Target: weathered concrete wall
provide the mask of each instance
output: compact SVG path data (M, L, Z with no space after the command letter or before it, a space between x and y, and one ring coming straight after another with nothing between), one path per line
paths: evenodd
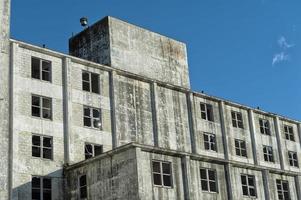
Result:
M290 199L298 199L295 182L294 177L270 173L269 176L270 177L269 179L270 197L270 199L279 199L278 197L276 181L277 179L281 180L288 181L289 185L289 191Z
M111 66L120 69L151 78L157 80L171 84L181 86L189 89L190 87L186 48L185 44L166 37L142 28L130 24L111 17L106 17L104 19L70 39L69 44L70 50L70 54L75 56Z
M258 164L263 166L280 169L281 168L280 164L280 160L278 151L278 147L276 134L275 129L275 125L272 117L267 116L259 113L254 113L255 134L256 147L257 151ZM268 162L264 160L263 149L263 145L267 146L271 146L273 148L273 152L274 162ZM271 135L267 135L263 134L260 132L260 128L259 119L264 119L269 121L270 127L270 131Z
M133 79L118 75L117 75L114 81L115 104L116 119L116 123L117 145L119 146L127 143L134 142L150 145L154 145L153 129L152 116L151 93L150 88L150 84L148 83Z
M12 185L13 189L13 195L12 199L16 200L19 199L31 199L31 179L33 175L38 176L47 176L52 178L53 194L53 199L58 200L63 199L63 180L62 167L64 163L64 154L63 109L62 74L62 60L56 57L36 52L13 45L13 62L14 76L13 81L15 85L13 95L14 114L13 135L13 181ZM41 135L53 137L53 160L32 157L32 134L36 134ZM31 98L32 94L48 97L52 98L52 103L53 115L52 120L43 119L31 116ZM52 83L33 79L31 78L31 56L51 61L52 65Z
M75 163L81 161L85 159L84 154L84 149L85 143L91 143L96 144L103 145L103 150L107 151L112 149L111 117L110 110L109 85L109 77L108 72L99 69L86 66L82 64L71 62L69 74L70 78L70 82L68 85L70 93L71 94L69 99L70 107L69 114L68 112L70 123L70 131L69 135L70 141L70 163ZM101 129L97 129L86 127L84 127L83 120L83 107L86 106L101 109L101 121L102 127ZM83 70L94 73L99 74L99 82L100 94L88 92L82 90L82 72Z
M69 41L69 53L74 56L98 63L106 65L111 65L110 48L110 34L108 18L105 18L73 37Z
M263 182L262 173L261 171L251 170L253 169L247 169L235 167L231 167L231 174L232 188L233 194L232 192L233 200L252 199L244 196L242 191L241 174L244 174L251 175L255 176L256 194L256 199L260 200L264 200L265 199L265 195Z
M300 143L301 145L300 137L298 133L298 125L294 123L283 120L279 120L280 137L279 138L281 147L281 151L283 156L284 169L287 170L301 173L300 165L301 167L301 161L300 163L301 157L301 153L300 155L301 149ZM299 167L294 167L290 166L289 162L288 153L290 151L297 152L298 158ZM284 129L284 125L287 125L293 127L294 139L296 141L287 140L285 136Z
M182 174L181 162L181 158L174 156L170 156L166 155L147 152L139 150L137 152L138 178L139 190L139 198L142 200L168 200L172 199L179 200L184 200L184 190ZM170 162L172 165L172 188L162 187L158 187L153 185L152 170L152 161L154 160Z
M204 200L202 199L211 200L222 200L226 199L228 195L227 192L227 184L225 176L224 165L215 164L207 162L204 162L193 160L190 161L190 166L191 182L189 183L190 189L190 196L191 200ZM200 175L200 170L201 168L205 168L213 170L217 171L216 172L218 191L217 193L211 192L202 191Z
M203 155L211 156L221 158L225 158L223 139L219 109L219 103L215 101L194 96L195 117L196 131L194 140L195 140L196 149L196 153ZM215 134L216 138L216 143L217 151L211 151L205 150L203 133L210 133ZM213 113L213 117L214 121L210 121L202 119L201 114L201 112L200 103L204 103L212 105Z
M10 117L9 110L9 66L10 43L9 45L10 25L10 0L0 0L0 20L1 24L0 29L0 111L1 109L0 116L0 158L1 156L0 163L0 200L5 200L9 198L9 189L10 185L9 178L9 124Z
M67 199L71 200L75 200L79 199L78 182L79 176L86 174L87 178L88 194L88 199L95 200L122 200L126 199L133 200L138 200L138 187L137 166L136 149L131 149L123 152L119 153L109 156L105 156L101 159L97 158L94 160L75 168L66 171L67 182L68 192Z
M225 121L226 133L228 138L229 152L229 159L232 160L254 164L253 153L251 134L249 125L248 114L247 110L229 105L226 105L225 108L225 117L224 115ZM235 150L235 139L238 139L243 140L246 142L247 150L247 158L245 157L237 156ZM241 112L243 121L243 128L239 128L233 127L232 122L231 111Z
M168 89L164 87L157 87L158 99L157 105L158 103L158 136L159 146L163 148L171 149L176 150L187 152L191 152L191 145L187 106L186 94L175 90Z

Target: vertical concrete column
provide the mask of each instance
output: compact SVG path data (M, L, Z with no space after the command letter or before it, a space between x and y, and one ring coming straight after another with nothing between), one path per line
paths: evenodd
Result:
M115 103L115 86L114 81L116 78L116 72L114 71L110 71L109 74L109 85L110 101L111 119L111 123L112 141L112 147L114 150L117 146L117 141L116 124L116 120Z
M258 165L257 153L256 140L256 132L254 120L254 114L253 110L249 109L248 112L249 125L250 129L251 136L252 150L254 162L255 165Z
M225 106L223 101L220 101L219 104L219 110L221 126L222 137L223 141L223 145L225 157L226 160L229 160L229 147L228 143L227 131L225 123L226 117L226 113Z
M297 199L300 200L301 200L301 176L295 176L295 178L294 176L295 184L297 195Z
M11 199L12 195L11 189L12 181L12 160L8 157L10 157L12 152L10 147L11 141L10 122L12 118L10 110L10 73L11 73L9 65L10 65L10 45L9 41L10 29L10 0L0 0L0 23L1 21L0 30L0 111L1 109L0 116L0 165L0 200L4 200Z
M195 142L196 142L195 134L196 130L195 124L196 115L195 115L194 98L193 93L189 92L187 92L186 95L187 102L188 114L189 127L190 133L191 147L192 153L196 153L196 146Z
M300 146L301 146L301 123L298 123L297 127L298 129L298 134Z
M152 112L153 130L153 134L154 146L159 146L159 141L158 141L159 136L158 125L158 107L157 100L158 102L157 89L157 84L156 82L152 82L151 85L151 100Z
M71 75L70 62L71 62L70 58L64 57L63 60L63 71L62 69L63 74L62 79L63 77L63 98L64 128L64 160L65 164L69 164L70 162L70 124L72 116L72 109L71 92L72 88L71 87Z
M270 198L270 186L269 181L270 179L269 170L264 169L263 171L262 169L262 175L264 187L265 199L269 200Z
M233 194L232 184L233 186L232 181L231 174L233 170L232 169L232 165L230 163L226 163L224 166L226 180L227 186L226 186L227 188L228 200L233 200L233 195L232 192Z
M181 158L182 177L183 181L184 192L185 200L190 200L190 192L194 192L189 190L192 189L189 187L191 183L191 179L190 166L190 157L186 155Z
M277 116L274 117L275 130L277 141L278 150L280 165L282 170L284 170L284 158L282 150L281 139L281 130L279 121L279 117Z

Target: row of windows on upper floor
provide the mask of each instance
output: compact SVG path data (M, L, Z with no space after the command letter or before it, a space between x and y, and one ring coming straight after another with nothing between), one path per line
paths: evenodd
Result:
M32 78L38 79L51 82L51 62L34 57L32 57ZM51 99L45 97L41 100L36 97L32 99L33 105L33 116L41 117L51 119L52 115L51 108ZM86 91L100 94L99 81L99 75L91 72L83 71L82 74L82 90ZM100 127L92 122L96 122L100 115L100 109L93 108L95 109L85 109L85 117L86 115L85 125L95 127ZM200 103L201 118L210 121L214 122L213 108L212 104ZM231 111L232 122L232 126L236 128L244 128L244 124L241 112ZM271 135L270 124L269 120L263 119L259 119L259 125L261 133L267 135ZM285 138L288 140L295 141L294 133L292 126L284 125L283 130L285 134Z
M200 104L201 114L201 118L208 121L214 121L213 114L213 107L211 104L201 103ZM231 111L232 125L235 128L244 128L244 124L241 112L233 111ZM271 135L271 129L269 120L260 118L258 121L260 129L260 133L264 134L265 135ZM286 139L291 141L295 141L293 127L288 125L283 125L283 130Z
M156 160L152 160L152 177L153 185L157 187L173 188L173 182L172 178L173 176L172 163L170 162ZM32 200L52 200L52 181L50 177L45 177L33 176L31 184L32 190ZM215 193L219 193L218 180L219 180L215 169L205 168L200 168L200 175L199 179L201 184L201 190L205 192ZM248 197L255 198L257 197L256 178L254 175L246 174L241 173L240 176L240 180L241 188L243 196ZM286 180L276 179L275 183L277 190L277 195L279 200L287 200L291 199L290 194L289 182ZM86 199L88 196L88 182L86 174L78 176L77 192L79 199Z

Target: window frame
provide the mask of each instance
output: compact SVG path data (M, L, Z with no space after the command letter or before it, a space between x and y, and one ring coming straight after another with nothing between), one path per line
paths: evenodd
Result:
M272 146L263 145L263 153L264 161L269 162L275 163L274 153L273 148Z
M271 134L271 129L270 131L271 126L270 125L270 121L266 119L260 118L259 121L259 126L261 134L268 135L270 136Z
M88 196L88 183L87 174L83 174L79 176L78 177L78 188L77 186L78 192L78 196L80 200L84 200L88 198L89 194ZM82 194L81 191L82 188L85 188L86 193L86 197L81 197ZM86 184L82 186L81 185L81 179L84 175L85 176L85 180Z
M244 128L243 116L242 112L235 111L231 110L232 127L237 128L245 129ZM240 117L242 119L239 119L239 115Z
M285 135L285 139L291 141L295 142L295 138L294 133L293 126L288 125L284 125L283 127L283 131Z
M205 102L200 102L200 105L201 117L204 121L205 120L212 122L214 122L213 106L212 104L204 103ZM204 106L204 109L202 109L202 106ZM204 115L205 117L202 116Z
M204 148L206 151L218 152L217 147L216 136L217 135L213 133L203 132ZM214 140L214 142L211 142L211 136L213 136ZM205 141L205 134L208 138L208 141ZM208 143L208 147L209 147L207 150L206 147L206 143ZM213 147L212 146L213 144L215 149L210 148Z
M218 186L218 182L217 173L216 169L212 169L206 168L201 167L199 171L200 173L201 189L204 192L214 193L218 193L219 191ZM217 191L212 191L210 187L210 182L214 182L216 190ZM206 174L206 179L202 179L201 174L201 170L205 170ZM202 183L202 181L206 181L207 187L208 190L203 190ZM214 174L214 181L212 180L210 180L209 175L209 171L213 172Z
M173 171L172 162L159 160L152 160L151 163L152 178L153 186L158 187L166 188L169 189L173 188ZM154 178L154 174L160 175L161 185L159 185L155 184ZM160 172L154 172L153 165L154 162L156 162L160 164ZM170 174L163 173L163 164L168 164L170 168L169 167ZM164 176L169 176L170 178L170 186L168 186L164 185Z
M289 165L292 167L300 168L299 167L298 155L297 152L292 151L288 151L288 157ZM294 155L296 155L296 159L295 160ZM294 165L291 165L291 161L292 163Z
M256 179L255 175L243 174L242 173L240 177L241 177L240 181L241 179L242 192L243 196L251 198L257 198L257 194ZM256 196L252 196L250 193L250 188L254 189L255 195ZM244 186L248 188L247 189L248 194L246 195L245 196L243 188ZM245 176L246 178L246 184L243 184L242 181L242 177ZM250 185L249 182L249 178L252 178L253 180L254 185Z
M82 91L88 92L96 94L100 94L100 74L92 72L86 70L82 70ZM92 75L96 75L97 77L97 82L98 82L97 84L98 90L97 92L93 91L93 84ZM83 76L85 72L87 75L88 73L89 79L90 80L84 80ZM89 90L84 89L84 83L87 83L89 87Z
M235 151L235 155L241 157L248 158L247 144L245 140L238 139L234 139L234 145ZM244 143L245 149L242 148L242 143ZM239 145L237 148L236 143L237 141ZM237 154L237 150L239 150L239 155ZM245 156L243 155L243 151L245 151Z
M282 196L282 200L288 200L292 199L290 197L290 190L289 181L280 179L276 179L275 184L276 182L277 195L278 199L280 199L279 196L280 195ZM284 188L283 184L287 184L287 190L284 190ZM289 194L288 195L288 199L285 198L285 193ZM280 186L280 190L279 188L278 186Z
M33 159L34 158L38 158L48 160L53 160L54 158L53 151L54 153L53 137L54 136L49 136L38 134L33 133L32 136L32 140L34 136L39 137L40 139L40 146L36 145L35 146L32 141L32 147L32 152L33 155L33 149L34 147L39 148L40 148L40 155L39 157L35 156L32 155ZM44 149L50 149L51 151L51 158L45 158L43 157ZM50 139L51 143L51 148L49 147L44 147L44 140L42 139L46 138Z
M96 156L97 156L99 155L95 155L95 146L97 146L101 147L101 155L103 152L103 145L92 143L88 143L86 142L84 146L85 161L86 160L92 158ZM87 145L91 145L92 147L92 156L89 158L87 158L86 147Z
M48 191L49 192L50 190L50 196L51 198L49 199L52 199L53 195L52 194L52 190L53 186L52 182L52 178L48 176L40 176L32 175L31 182L31 199L34 200L36 199L33 199L33 190L36 189L34 190L39 190L40 196L40 200L44 200L44 191ZM40 181L40 186L39 188L33 187L33 178L38 178ZM50 189L48 188L44 188L44 179L46 179L50 180Z
M31 78L33 79L42 81L52 83L52 61L48 60L47 60L33 56L31 56ZM39 78L34 77L33 74L33 59L37 59L39 62ZM48 71L43 69L43 62L50 64L50 70ZM48 72L49 74L49 80L44 80L43 77L43 72Z
M97 108L89 106L83 105L83 125L84 127L93 129L98 130L103 130L102 115L102 110L101 108ZM97 120L98 118L95 118L93 115L93 111L96 110L99 112L99 118L100 127L94 127L94 120ZM91 126L89 126L85 125L85 118L91 119L90 120L90 122ZM86 116L85 113L85 109L89 109L90 116Z
M41 119L48 120L52 121L53 119L53 105L52 98L50 97L43 96L35 94L31 94L31 116L35 118L39 118ZM45 99L49 100L50 104L50 106L49 108L45 107L44 106L43 100ZM33 105L33 98L39 98L39 106ZM37 116L33 115L33 108L38 108L39 110L39 116ZM42 117L44 116L43 113L44 115L44 110L48 110L50 114L50 117L48 118Z

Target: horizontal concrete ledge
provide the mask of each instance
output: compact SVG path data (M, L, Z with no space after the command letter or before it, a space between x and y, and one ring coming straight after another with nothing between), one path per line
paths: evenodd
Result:
M124 145L116 148L116 149L106 152L100 155L93 158L76 163L69 166L65 166L65 170L72 170L72 169L80 167L92 162L96 162L106 157L111 157L115 154L134 148L140 148L142 152L143 151L151 153L163 154L164 155L182 158L183 157L189 156L191 160L194 160L219 164L223 165L228 164L232 165L232 167L244 168L247 169L256 170L258 171L267 170L271 173L279 174L281 175L296 176L301 176L301 173L294 172L290 171L267 167L245 163L241 162L222 159L213 157L196 154L184 152L182 152L174 150L170 150L163 148L135 143L131 143Z

